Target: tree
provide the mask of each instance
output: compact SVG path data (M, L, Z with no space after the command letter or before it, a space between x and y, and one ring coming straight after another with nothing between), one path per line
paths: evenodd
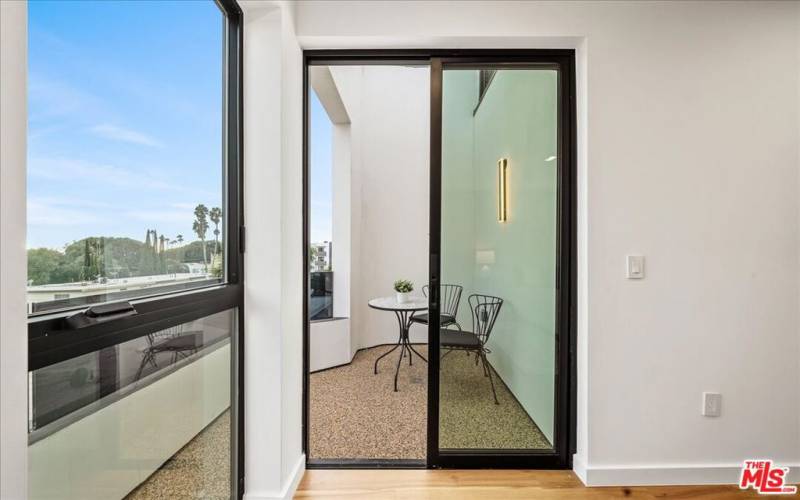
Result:
M193 223L193 230L198 236L202 244L204 269L207 274L208 271L205 239L209 227L207 218L209 214L208 208L203 204L198 204L194 211L195 219Z
M158 235L156 230L152 230L152 235L153 242L151 252L151 264L152 274L161 274L161 267L159 257L159 240Z
M167 272L167 266L165 256L165 242L169 239L162 234L159 238L158 260L160 274L163 274Z
M97 280L105 277L104 238L97 238L91 237L84 240L84 253L83 257L84 263L81 273L81 279L86 280Z
M210 220L212 221L215 227L213 232L215 236L214 255L215 255L220 251L219 244L219 233L220 235L219 225L222 219L222 212L219 207L215 207L210 210L209 215Z
M178 244L182 244L184 239L182 235L180 234L179 233L176 237L176 240Z
M27 250L28 276L28 285L42 285L63 282L58 280L61 278L60 271L64 265L64 255L59 251L46 248L37 248ZM71 279L67 281L76 281L77 277Z

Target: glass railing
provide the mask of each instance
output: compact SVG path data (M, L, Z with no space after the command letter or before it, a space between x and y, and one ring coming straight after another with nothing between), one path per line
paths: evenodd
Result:
M310 273L309 302L309 319L313 321L329 319L333 318L333 271L313 271Z
M236 330L237 310L230 309L34 370L29 373L29 498L111 499L128 498L228 498L231 491L231 350Z

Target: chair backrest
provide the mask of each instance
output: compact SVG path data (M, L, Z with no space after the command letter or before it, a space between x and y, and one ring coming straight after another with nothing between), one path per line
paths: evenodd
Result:
M503 303L503 299L498 297L480 294L471 294L468 299L472 313L473 328L472 332L477 335L481 343L485 345L488 340L500 310Z
M459 285L449 284L440 284L440 296L439 300L440 306L440 313L449 315L456 319L460 302L460 298L463 290L463 287ZM424 285L422 289L424 296L428 298L428 285Z
M151 347L155 344L163 340L181 336L183 332L183 324L175 326L147 334L147 339L148 343Z

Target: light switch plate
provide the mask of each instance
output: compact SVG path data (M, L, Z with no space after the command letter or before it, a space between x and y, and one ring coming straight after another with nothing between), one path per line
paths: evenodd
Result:
M644 270L645 261L644 256L640 255L628 255L626 258L626 277L629 279L643 279L645 275L644 273L645 269Z
M721 413L721 393L703 392L703 400L702 415L709 417L719 417Z

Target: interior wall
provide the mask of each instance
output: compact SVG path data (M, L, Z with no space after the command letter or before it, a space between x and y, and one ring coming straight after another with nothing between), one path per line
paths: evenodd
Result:
M800 309L798 173L798 41L800 6L797 2L473 2L381 3L305 1L298 3L298 37L305 48L514 47L561 47L578 49L579 209L578 343L579 419L576 471L591 484L674 482L735 482L742 459L765 455L800 468L800 400L785 394L797 394ZM723 394L723 415L717 419L700 416L702 391L717 391ZM647 277L640 281L625 280L625 254L646 255Z
M422 287L427 281L428 266L429 178L429 69L425 67L385 66L331 67L331 71L351 121L351 192L353 205L351 211L351 333L356 349L397 342L398 330L395 314L368 308L367 303L372 298L394 295L393 284L396 279L408 279L415 283L415 294L422 295ZM414 327L411 334L413 342L427 342L427 329Z
M14 500L27 499L27 357L27 313L25 292L27 280L26 238L27 70L27 2L0 2L0 130L0 225L2 232L0 239L0 498Z
M239 2L244 12L244 197L247 232L245 267L245 499L264 499L291 498L305 467L301 438L302 414L303 257L302 230L302 56L295 37L293 4L279 1L245 1Z

